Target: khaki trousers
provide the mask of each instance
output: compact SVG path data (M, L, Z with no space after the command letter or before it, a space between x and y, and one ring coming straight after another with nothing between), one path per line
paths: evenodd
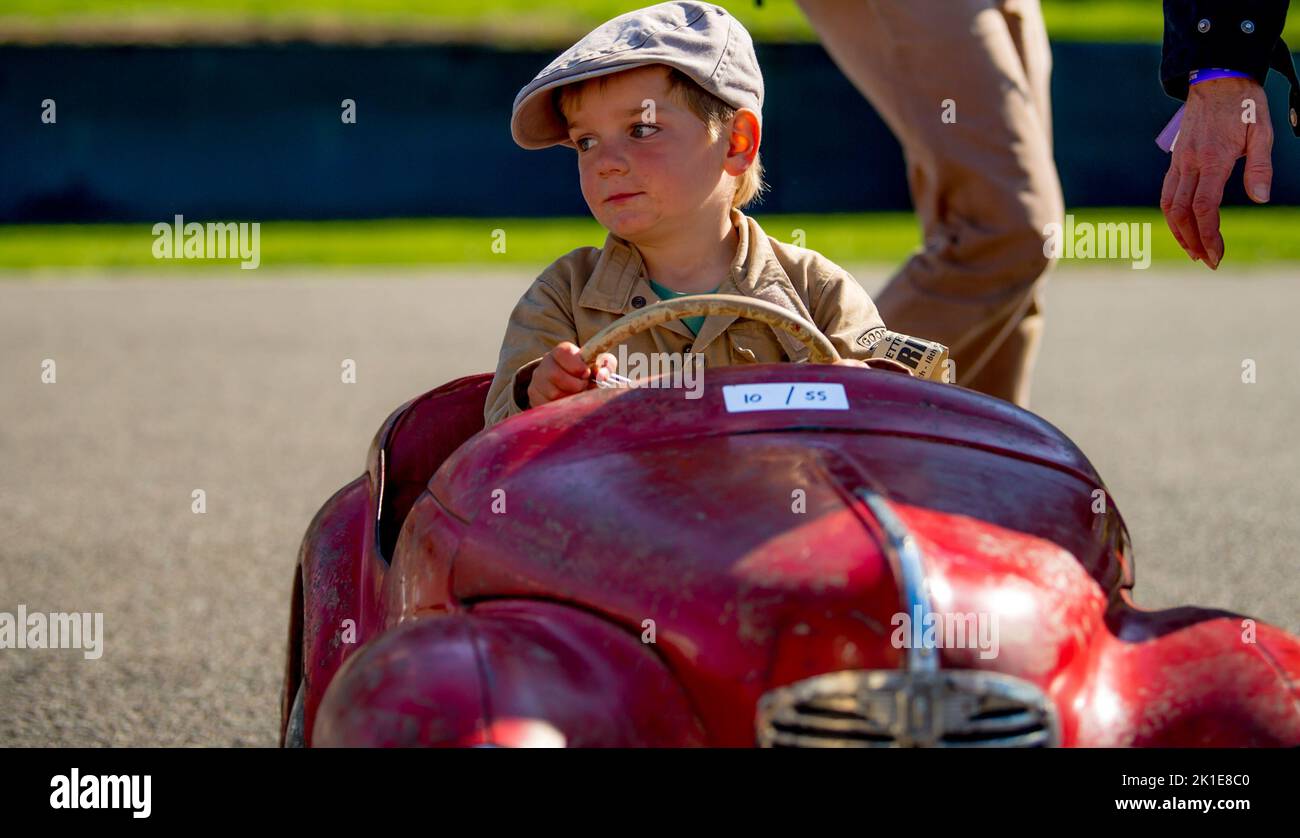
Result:
M1031 375L1043 329L1041 281L1053 261L1044 255L1045 225L1063 220L1063 200L1052 153L1050 97L1050 50L1038 0L797 0L833 60L877 110L902 144L912 198L924 231L924 246L905 263L876 300L887 328L948 344L960 384L1027 407Z

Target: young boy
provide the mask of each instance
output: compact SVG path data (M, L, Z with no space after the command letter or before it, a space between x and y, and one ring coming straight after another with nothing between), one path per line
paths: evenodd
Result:
M561 144L576 149L582 194L593 214L610 232L603 247L575 249L549 266L523 295L511 316L484 411L488 427L524 410L588 389L618 370L613 355L601 355L594 375L580 358L580 346L609 323L657 301L686 294L715 292L755 297L779 304L818 326L848 364L861 365L886 329L871 299L848 273L815 251L777 242L740 211L764 189L759 147L764 84L748 31L722 8L698 1L657 4L619 17L594 30L544 69L516 98L511 123L513 138L526 150ZM809 350L785 334L758 322L720 316L672 321L635 336L624 343L627 353L702 353L705 367L806 360Z

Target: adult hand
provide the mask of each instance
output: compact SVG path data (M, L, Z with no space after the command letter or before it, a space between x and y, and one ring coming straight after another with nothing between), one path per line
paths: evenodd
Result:
M1245 155L1244 184L1247 194L1258 203L1268 202L1272 176L1271 154L1273 130L1264 89L1252 79L1224 78L1191 85L1182 122L1162 191L1160 206L1174 237L1193 260L1203 259L1211 268L1216 270L1224 254L1224 243L1220 234L1220 208L1224 187L1237 159Z

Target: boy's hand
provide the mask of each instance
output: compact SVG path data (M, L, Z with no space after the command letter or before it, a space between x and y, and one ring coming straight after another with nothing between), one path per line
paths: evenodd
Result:
M534 372L527 392L531 408L592 388L596 381L603 381L616 370L617 360L611 353L602 353L596 360L597 371L594 380L591 371L582 360L580 348L571 342L563 341L544 357Z
M839 360L835 365L855 366L864 368L881 369L893 372L900 372L914 377L913 371L904 365L894 360L883 358L872 358L865 361L848 358Z

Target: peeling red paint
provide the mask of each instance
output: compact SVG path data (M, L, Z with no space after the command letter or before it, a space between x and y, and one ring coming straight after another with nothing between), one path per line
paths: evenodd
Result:
M488 375L463 379L408 403L379 430L365 475L334 497L313 523L302 548L309 731L320 709L320 744L482 744L495 738L571 744L754 745L755 707L766 690L842 669L897 669L905 655L889 643L902 600L878 524L856 494L862 488L882 494L921 548L934 610L997 615L999 647L995 658L971 649L942 649L943 666L1008 673L1036 685L1057 705L1063 745L1300 745L1300 641L1261 623L1257 644L1242 643L1239 616L1200 609L1138 610L1126 594L1132 569L1123 521L1109 500L1104 514L1093 513L1094 491L1106 487L1084 456L1056 429L1025 411L959 388L844 367L758 365L711 371L704 398L690 402L670 390L594 391L520 415L478 434ZM727 413L720 386L774 380L843 382L853 410ZM338 621L358 618L358 645L339 646ZM376 529L373 519L391 501L397 521ZM655 626L654 644L640 641L647 620ZM493 511L500 491L509 511Z

